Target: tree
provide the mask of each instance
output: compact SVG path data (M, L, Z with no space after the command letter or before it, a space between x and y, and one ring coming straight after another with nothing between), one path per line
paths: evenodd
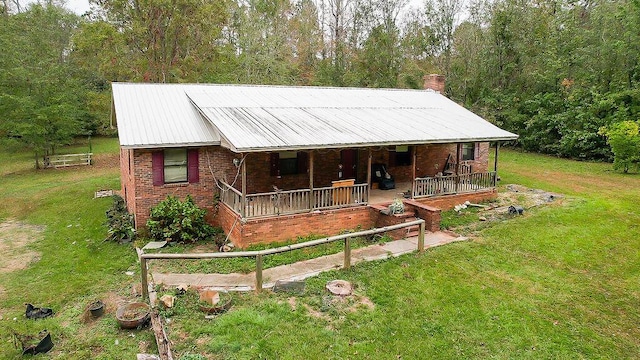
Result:
M611 148L614 155L614 160L613 165L615 170L621 170L626 174L633 166L637 171L640 166L640 122L636 121L622 121L600 129L600 134L607 136L607 141Z
M77 77L69 63L70 39L79 21L78 16L58 6L34 4L23 12L0 18L0 48L4 49L0 60L0 107L0 141L27 146L44 156L55 152L57 147L69 143L75 136L91 133L95 119L85 110L86 91L82 79Z

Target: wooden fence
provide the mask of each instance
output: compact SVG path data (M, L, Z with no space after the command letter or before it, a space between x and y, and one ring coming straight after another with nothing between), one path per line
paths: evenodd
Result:
M83 153L79 154L53 155L45 157L44 164L46 168L52 168L75 166L87 165L91 165L93 153Z
M460 175L456 175L437 177L417 178L414 183L413 196L415 198L428 197L432 196L472 192L494 188L496 185L496 179L495 172L487 172L483 173L475 173Z
M149 254L141 253L139 256L141 267L141 278L143 295L144 299L149 297L149 290L147 261L154 259L217 259L228 258L251 257L255 258L256 263L255 278L255 288L256 292L261 292L263 285L263 257L267 256L320 245L342 240L344 241L344 268L348 269L351 265L351 238L373 235L416 225L420 226L417 249L419 253L424 251L425 228L425 221L421 219L417 220L385 227L334 236L275 248L255 251L224 252L214 253L191 253L177 254L173 253L165 254L161 253Z

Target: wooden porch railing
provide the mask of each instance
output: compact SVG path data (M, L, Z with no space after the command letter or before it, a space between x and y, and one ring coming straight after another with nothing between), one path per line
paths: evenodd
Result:
M313 195L314 201L313 206L313 210L321 210L339 208L360 205L366 205L368 202L368 188L367 184L357 184L352 186L332 187L327 187L315 189L313 191Z
M475 173L460 175L455 175L438 177L416 178L414 183L413 194L413 198L429 197L431 196L473 192L493 188L496 186L496 172L484 172L482 173Z
M293 214L301 212L309 212L309 203L310 189L300 189L298 190L281 190L273 192L253 194L247 194L246 218L272 215Z
M223 181L220 181L221 192L220 193L220 200L231 208L235 212L238 214L241 214L242 204L242 193L236 189L232 186Z
M285 215L309 212L315 210L322 210L364 205L368 204L368 184L358 184L353 186L330 187L311 189L284 190L246 195L245 218L251 218L267 216ZM236 214L242 214L242 193L228 184L221 181L221 201L228 205Z

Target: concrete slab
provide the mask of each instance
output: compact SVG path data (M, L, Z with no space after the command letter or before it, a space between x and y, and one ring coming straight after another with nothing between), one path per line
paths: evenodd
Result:
M161 284L169 287L184 284L197 287L206 287L216 290L239 291L249 291L255 289L255 271L247 274L173 274L153 273L152 277L155 284ZM342 268L344 261L344 253L339 253L299 262L292 264L279 266L263 270L263 288L271 288L277 280L288 281L303 280L310 277L315 276L323 272ZM416 251L418 240L416 236L411 238L389 242L384 244L376 244L361 248L352 250L351 265L366 261L371 261L395 257ZM468 238L454 236L443 232L425 233L425 248L435 247L457 241L464 241Z

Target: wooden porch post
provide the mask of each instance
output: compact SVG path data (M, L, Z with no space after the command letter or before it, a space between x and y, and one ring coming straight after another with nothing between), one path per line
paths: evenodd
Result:
M417 156L418 146L414 144L413 148L412 169L411 190L411 199L414 199L415 182L416 176L416 170Z
M497 175L498 165L498 155L500 144L499 140L498 142L497 140L496 144L494 160L494 170L496 173Z
M313 211L314 207L314 155L314 151L309 151L309 186L310 190L309 201L309 207L310 211Z
M372 152L371 148L368 148L367 172L367 195L367 203L370 203L370 199L372 184L371 182L372 178Z
M461 160L460 153L462 145L461 143L457 143L456 150L456 157L455 174L458 175L459 175L459 171Z
M498 174L497 176L498 166L498 156L500 144L499 140L498 142L497 140L496 144L494 160L494 174L493 185L494 187L497 186L497 180Z
M370 147L368 150L367 175L367 180L368 188L369 190L372 186L371 181L372 175L371 171L372 163L372 152Z
M244 155L242 159L242 166L241 170L242 182L242 186L241 207L241 217L244 219L246 216L246 206L247 184L246 163L246 155Z

